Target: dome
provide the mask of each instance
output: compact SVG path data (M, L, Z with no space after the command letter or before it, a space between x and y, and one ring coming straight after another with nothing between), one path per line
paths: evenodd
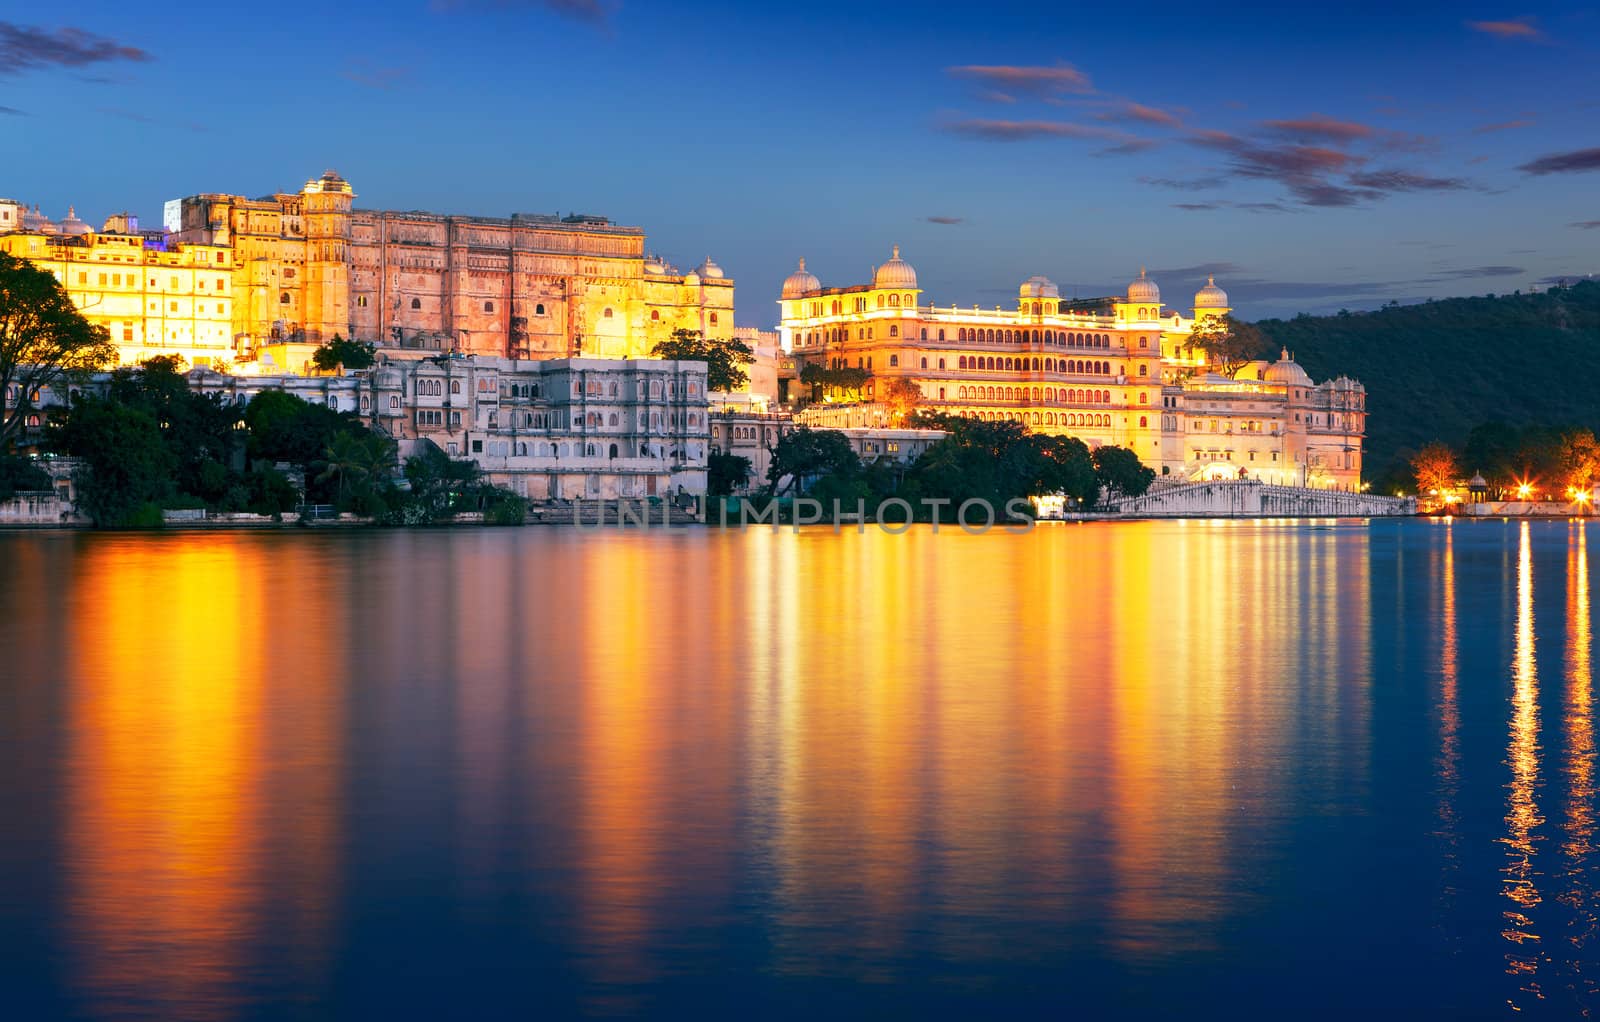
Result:
M61 234L72 236L81 236L92 232L92 226L75 216L75 207L69 206L69 212L66 218L59 222L58 227Z
M1031 298L1059 298L1059 291L1057 285L1046 277L1039 274L1031 277L1019 287L1019 297L1026 299Z
M786 298L794 298L809 292L819 290L822 286L819 279L813 274L806 270L805 259L801 258L798 262L798 268L785 279L782 286L781 297Z
M1159 289L1155 282L1147 278L1145 269L1141 267L1139 277L1128 285L1127 294L1128 301L1137 303L1152 302L1159 303L1161 299Z
M643 266L644 272L651 274L664 274L667 268L665 263L659 256L651 255L646 257Z
M1227 294L1222 288L1215 286L1214 277L1208 275L1208 284L1196 293L1193 306L1198 309L1229 308L1229 299Z
M708 280L717 279L723 279L725 275L722 269L708 256L705 260L696 270L700 277Z
M699 286L701 282L701 277L694 271L692 270L683 277L683 284L687 286Z
M319 178L308 181L302 190L302 194L318 192L353 195L353 188L336 171L329 169Z
M1302 367L1292 359L1286 349L1280 351L1280 359L1268 367L1262 378L1269 382L1308 387L1313 385L1312 380Z
M41 234L53 234L57 233L56 225L46 216L41 213L37 203L31 212L24 212L22 219L23 230L28 233Z
M872 285L876 288L914 288L918 285L915 271L911 265L900 258L898 245L894 245L890 260L875 269Z

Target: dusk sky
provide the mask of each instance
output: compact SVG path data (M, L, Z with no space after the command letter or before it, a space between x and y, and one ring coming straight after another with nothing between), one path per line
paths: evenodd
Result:
M1169 305L1184 308L1210 268L1247 318L1527 288L1556 277L1600 272L1600 9L1550 6L1277 5L1227 9L1204 4L669 4L630 0L396 0L242 7L112 3L14 4L0 15L0 194L95 222L126 207L158 226L163 200L204 191L258 195L290 189L332 167L355 185L358 206L500 216L514 212L593 212L646 229L649 249L686 268L711 254L736 281L739 323L772 326L779 283L801 255L827 286L861 283L899 242L930 302L1010 306L1024 277L1044 272L1068 294L1108 294L1148 265Z

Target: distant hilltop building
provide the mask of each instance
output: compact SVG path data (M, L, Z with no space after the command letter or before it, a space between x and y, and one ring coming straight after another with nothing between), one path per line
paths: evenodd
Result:
M1285 350L1276 361L1248 361L1230 377L1187 344L1196 322L1229 314L1229 297L1213 280L1197 292L1190 317L1162 305L1159 286L1141 270L1124 295L1085 300L1062 299L1055 283L1039 275L1022 282L1014 309L940 307L922 303L915 271L896 248L867 284L828 288L801 263L781 286L779 331L783 349L814 366L870 370L867 399L896 379L910 379L920 389L922 409L991 420L1014 420L1037 432L1076 436L1092 447L1112 444L1129 448L1161 475L1193 480L1250 478L1277 484L1357 488L1366 415L1364 387L1347 377L1316 384ZM858 406L810 413L819 424L857 425L869 412Z
M29 258L54 271L87 317L108 327L127 364L160 354L181 354L195 364L266 362L267 370L300 369L314 347L337 334L403 351L465 353L524 359L644 357L676 329L698 330L710 337L732 336L734 283L712 259L685 273L644 252L644 231L590 215L517 214L502 218L355 209L351 184L330 170L298 191L253 199L213 192L169 201L160 232L138 232L136 218L114 216L98 233L71 214L58 223L16 202L0 199L0 249ZM143 248L225 273L172 281L117 267ZM202 307L207 329L191 334L165 320ZM228 331L219 345L209 325L224 305Z

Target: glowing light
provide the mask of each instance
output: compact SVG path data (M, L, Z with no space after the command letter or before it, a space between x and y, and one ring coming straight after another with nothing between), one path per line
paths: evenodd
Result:
M1527 500L1531 496L1532 490L1532 486L1526 482L1521 482L1517 488L1517 495L1520 500Z

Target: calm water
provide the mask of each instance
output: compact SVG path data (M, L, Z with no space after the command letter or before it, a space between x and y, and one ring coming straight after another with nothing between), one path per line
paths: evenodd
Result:
M1600 529L1572 523L1142 523L1042 527L1031 534L607 533L544 529L340 534L0 535L0 1008L6 1019L545 1018L574 1014L855 1015L1170 1015L1395 1016L1436 1008L1461 1016L1571 1017L1600 1004L1600 853L1597 849L1591 605Z

